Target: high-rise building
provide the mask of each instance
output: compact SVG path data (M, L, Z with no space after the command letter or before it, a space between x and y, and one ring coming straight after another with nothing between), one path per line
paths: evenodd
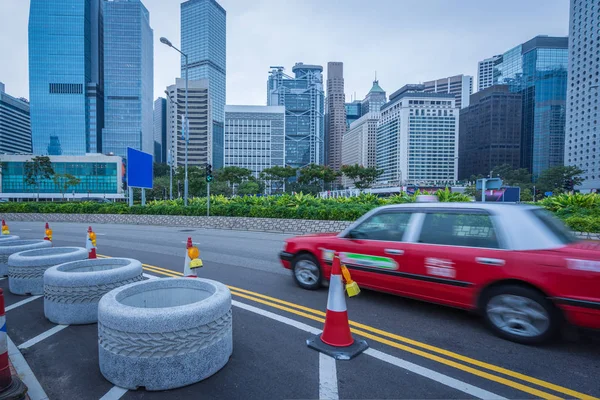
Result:
M286 75L283 67L271 67L267 87L268 94L267 99L267 104L284 106L286 111L285 148L285 164L296 168L305 166L312 163L324 165L324 94L323 89L322 66L298 63L293 67L294 77Z
M342 165L353 165L357 164L366 167L376 167L376 150L377 126L380 116L379 112L369 112L358 119L351 124L349 129L343 137L342 146ZM344 176L342 182L345 187L351 186L352 181Z
M456 96L456 103L457 107L462 108L469 106L469 97L473 92L473 76L458 75L426 82L423 83L425 92L444 93L449 93Z
M80 155L101 151L101 130L103 126L103 27L102 5L100 0L65 0L61 1L31 0L29 20L29 66L30 104L33 154L61 155L54 152L60 150L63 155Z
M226 11L216 0L187 0L181 4L181 42L182 52L188 55L188 76L190 80L207 80L210 94L212 119L212 163L215 169L223 167L224 121L224 109L226 102ZM185 79L185 58L181 57L181 77Z
M208 80L189 80L188 97L189 135L188 152L188 165L203 167L207 162L213 164L212 159L212 118L209 96L210 92ZM186 94L185 87L186 81L178 78L175 85L171 85L167 89L168 94L167 105L167 151L170 150L172 166L185 166L185 141L182 135L182 130L185 113L185 100Z
M5 93L5 85L0 81L0 153L8 154L31 153L30 106L26 99L16 98Z
M406 184L425 184L453 182L457 180L458 158L458 131L459 109L456 105L456 95L445 93L424 93L424 85L406 85L390 96L389 101L382 108L377 130L376 151L377 168L384 170L378 181L383 184L395 186Z
M494 84L507 84L512 92L520 92L523 98L522 123L521 167L526 168L532 173L534 180L545 170L554 166L563 165L565 153L565 132L567 93L568 52L568 37L559 37L538 36L507 51L494 63Z
M375 78L371 89L361 104L361 116L371 112L375 112L379 113L381 108L387 101L386 93L379 85L379 81Z
M240 106L225 105L225 166L235 166L252 170L254 178L259 178L260 173L267 168L285 165L285 151L284 147L285 135L285 106Z
M478 65L478 91L482 90L493 85L494 85L494 69L497 62L501 59L501 55L496 55L492 57L479 62Z
M159 96L154 102L153 127L154 155L154 161L158 163L166 163L167 161L167 100Z
M522 111L522 97L520 93L510 92L508 85L495 85L471 95L470 106L460 110L459 133L459 180L468 179L472 176L480 175L487 176L494 167L506 164L515 169L520 168L520 158Z
M345 103L346 121L346 131L350 127L351 123L359 119L362 115L362 104L360 100L355 100L350 103ZM329 126L329 123L326 124Z
M569 65L567 97L566 138L564 157L565 165L575 165L585 172L581 175L585 180L580 189L585 192L592 190L600 191L600 140L598 126L598 113L600 68L599 64L600 44L598 32L598 26L600 22L600 5L597 1L571 0L570 10L569 51Z
M152 154L154 149L153 130L153 32L149 23L149 12L140 0L112 0L104 2L104 128L102 132L102 149L104 153L111 153L125 158L129 147Z
M344 87L343 66L343 62L328 62L327 81L327 98L328 120L328 157L327 164L335 171L339 171L341 164L342 138L346 130L346 115Z

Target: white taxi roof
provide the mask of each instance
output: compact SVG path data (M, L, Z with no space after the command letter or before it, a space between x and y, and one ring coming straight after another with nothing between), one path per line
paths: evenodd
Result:
M501 240L505 250L537 250L564 247L564 242L545 226L531 211L542 208L530 205L493 203L445 203L411 203L383 206L372 210L360 218L339 234L344 237L348 232L373 214L386 210L411 211L415 213L439 210L478 210L485 211L491 215L498 236Z

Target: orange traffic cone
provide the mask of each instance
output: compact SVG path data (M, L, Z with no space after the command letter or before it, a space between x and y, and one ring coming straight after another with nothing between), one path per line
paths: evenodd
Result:
M86 248L88 251L88 259L95 259L97 258L96 249L96 235L93 231L91 226L88 227L86 242Z
M351 333L349 323L345 298L339 255L336 253L333 262L330 279L327 308L324 329L322 334L307 340L307 345L311 348L341 360L348 360L358 355L368 348L367 343L363 340L354 340Z
M187 243L186 246L186 250L184 266L184 277L191 278L197 278L197 275L195 271L190 268L190 264L192 259L190 256L190 249L194 248L191 237L188 237Z
M45 227L45 235L44 240L52 241L52 235L53 233L49 226L49 223L46 222Z
M4 219L3 218L2 223L1 234L4 235L9 235L10 233L9 228Z

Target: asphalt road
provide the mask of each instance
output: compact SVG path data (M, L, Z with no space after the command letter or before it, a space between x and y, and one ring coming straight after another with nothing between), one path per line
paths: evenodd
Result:
M366 338L373 352L347 362L337 361L337 388L339 398L538 398L600 397L600 336L595 334L568 335L544 346L534 347L519 345L493 336L484 326L479 317L462 311L364 290L359 297L347 299L350 319L360 324L354 336ZM242 305L234 308L234 355L222 371L202 383L167 393L152 393L142 390L126 392L122 398L197 398L200 392L203 398L318 398L322 393L318 353L305 347L305 339L311 335L299 328L256 313L261 310L303 324L307 329L322 328L322 317L327 301L327 288L312 293L294 285L290 272L282 268L277 257L286 235L264 233L148 226L114 225L94 225L98 243L98 253L105 256L136 258L146 264L146 272L157 277L176 276L183 271L186 238L190 235L199 248L204 265L198 276L218 280L232 287L233 299ZM24 351L25 358L50 398L99 398L112 387L98 372L95 325L66 328ZM43 318L42 298L7 313L8 333L17 346L55 326ZM87 225L53 223L54 246L84 246ZM25 238L43 238L43 223L9 222L12 233ZM7 306L24 299L7 294Z

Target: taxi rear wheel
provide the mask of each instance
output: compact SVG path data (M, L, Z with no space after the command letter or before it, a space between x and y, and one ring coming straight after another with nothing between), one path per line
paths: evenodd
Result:
M321 286L322 274L319 264L315 257L309 254L301 254L292 259L292 269L295 282L302 288L310 290L316 290Z
M512 285L491 288L485 295L482 308L488 326L499 336L512 341L524 344L537 344L547 341L557 333L560 323L559 314L551 302L542 293L527 287Z

